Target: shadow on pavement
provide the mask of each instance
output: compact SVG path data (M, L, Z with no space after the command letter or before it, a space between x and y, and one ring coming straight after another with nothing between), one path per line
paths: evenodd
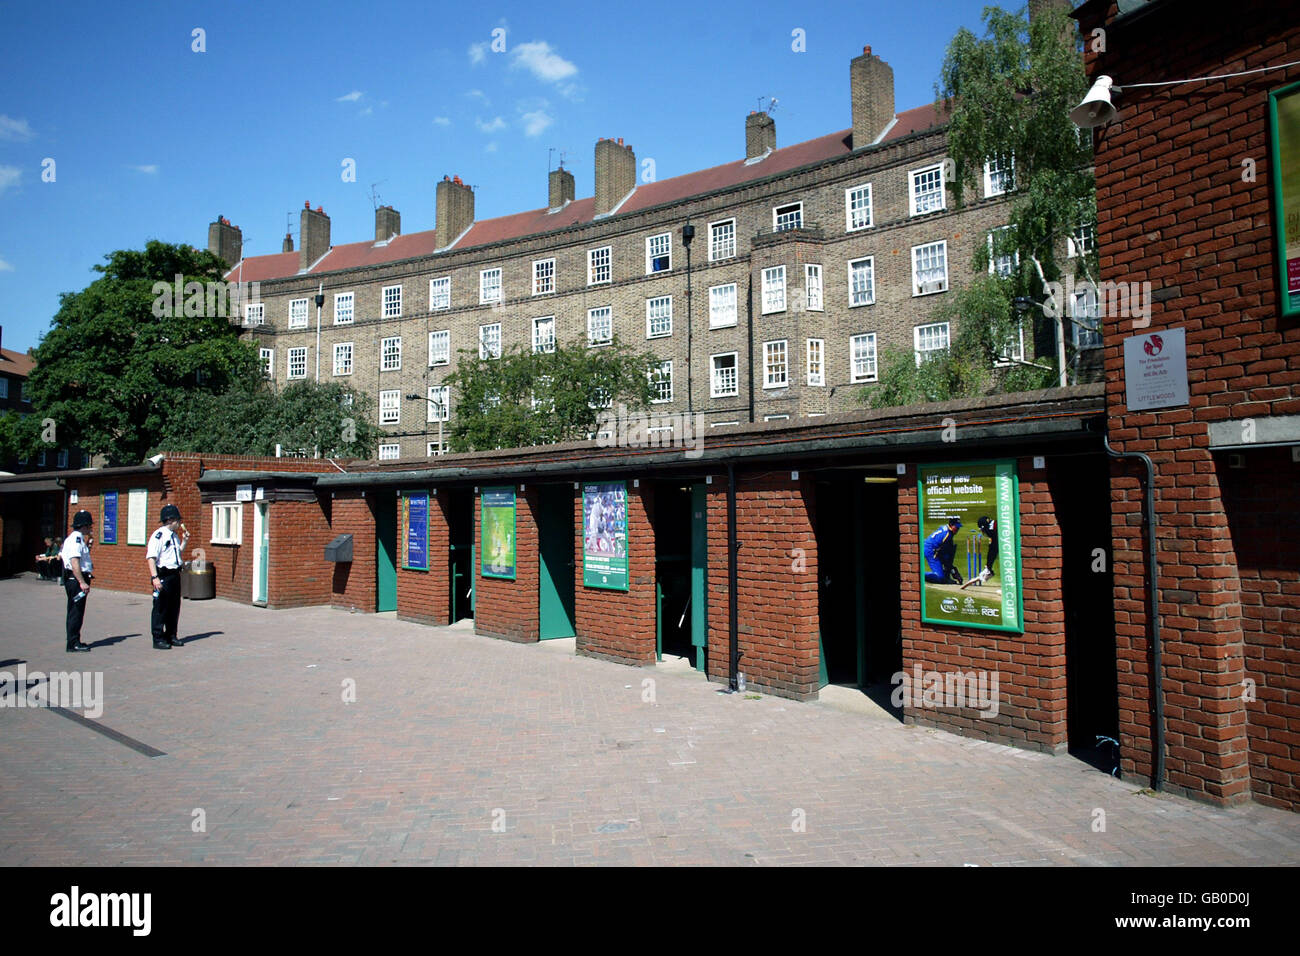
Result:
M7 659L9 660L0 661L0 668L27 663L26 659Z
M210 632L203 632L191 635L184 636L180 638L186 644L202 640L225 633L221 631L212 631Z
M105 638L92 642L89 646L93 648L109 646L120 643L129 638L143 636L139 633L133 633L131 634L117 635Z

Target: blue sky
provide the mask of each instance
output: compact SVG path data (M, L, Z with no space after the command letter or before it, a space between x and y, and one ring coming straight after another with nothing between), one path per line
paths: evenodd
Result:
M373 236L371 186L401 213L404 233L433 228L435 181L456 174L477 188L476 213L480 220L546 204L546 171L563 150L581 196L591 195L593 144L601 136L622 137L661 179L743 157L743 117L773 96L779 147L851 126L847 64L867 43L894 68L898 110L930 103L946 43L961 25L979 31L983 0L867 1L835 3L709 2L517 4L513 2L427 3L161 2L8 5L0 19L0 298L4 348L23 350L36 345L57 309L59 293L85 288L106 252L141 247L150 238L205 246L207 224L220 213L242 228L246 256L279 251L288 218L295 236L303 201L326 208L335 245ZM355 160L356 182L343 182L343 162ZM194 29L201 29L204 52L195 52Z

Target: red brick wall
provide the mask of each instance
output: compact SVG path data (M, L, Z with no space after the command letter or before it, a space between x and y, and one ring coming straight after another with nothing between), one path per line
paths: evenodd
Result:
M146 545L128 545L129 489L145 488L148 492L145 527L146 539L159 527L158 517L163 503L163 481L159 474L150 474L92 477L93 472L67 481L68 488L78 492L78 503L69 506L68 523L79 510L88 510L94 517L94 542L91 553L95 587L147 594L152 590L145 556ZM105 490L117 490L118 497L117 544L108 544L102 541L102 495ZM68 528L55 532L66 538L73 529ZM188 527L194 532L194 523L187 522Z
M327 503L319 500L301 501L272 501L267 508L270 527L268 607L285 608L329 604L332 596L333 564L324 560L324 547L335 537L328 520ZM244 540L251 543L251 509L245 509L246 535ZM250 568L252 563L252 549L246 546L247 557L245 562Z
M629 591L623 592L583 586L583 504L580 492L575 495L575 589L576 647L578 653L635 665L653 664L656 658L655 536L653 524L653 490L648 482L638 488L628 480Z
M737 476L738 592L738 643L742 655L739 670L745 674L747 685L784 697L809 699L817 697L819 680L817 550L814 532L813 488L809 478L791 481L789 471ZM726 683L729 670L729 611L727 541L727 477L715 476L708 495L709 561L708 567L710 680Z
M521 493L516 485L516 580L508 580L482 576L481 493L476 494L474 520L475 524L476 564L475 633L523 642L533 642L539 639L538 589L539 585L538 533L534 514L537 503L537 490L531 486Z
M353 537L353 562L336 564L331 573L331 602L334 606L368 612L375 612L377 600L375 519L372 509L373 498L366 496L364 491L348 489L335 492L331 504L331 530L334 536L350 533Z
M1061 576L1062 540L1056 510L1070 505L1055 498L1045 472L1031 470L1032 459L1018 459L1024 633L948 627L922 622L920 592L920 538L915 466L898 483L900 525L903 667L909 677L918 663L924 672L981 671L998 674L998 713L987 717L976 708L938 708L914 704L904 707L905 721L941 727L960 734L1053 752L1064 752L1067 745L1067 707L1065 621Z
M447 495L437 496L430 488L428 526L429 570L425 571L401 568L402 537L406 530L402 527L400 504L398 510L398 529L397 612L399 618L429 624L444 625L448 623L450 607L449 578L449 531L446 513Z
M1224 22L1220 5L1194 2L1167 5L1128 27L1110 24L1105 53L1089 52L1089 75L1109 74L1126 87L1116 99L1121 121L1099 129L1095 141L1101 279L1153 284L1150 327L1139 330L1125 317L1106 321L1107 398L1111 443L1123 451L1148 453L1155 464L1161 629L1165 660L1167 783L1174 790L1224 804L1245 798L1251 787L1251 759L1258 768L1281 755L1247 757L1260 738L1246 729L1292 718L1276 711L1287 694L1296 694L1296 678L1272 688L1283 696L1247 705L1239 693L1252 654L1257 668L1295 653L1251 640L1249 576L1239 567L1220 485L1224 463L1208 450L1209 422L1300 413L1300 327L1279 317L1265 93L1300 77L1300 68L1173 87L1141 88L1129 84L1239 71L1300 59L1300 23L1286 4L1247 0L1232 7L1232 29L1200 29L1195 24ZM1127 774L1151 775L1150 625L1146 613L1147 566L1141 528L1139 472L1130 464L1114 465L1113 522L1118 653L1120 657L1123 769ZM1174 328L1187 330L1190 406L1131 414L1125 404L1122 342L1127 336ZM1296 465L1283 461L1289 487L1277 488L1270 507L1279 515L1293 508ZM1293 590L1273 595L1280 612L1300 611L1300 595ZM1294 809L1294 779L1280 788ZM1243 159L1254 162L1254 180L1244 176ZM1100 24L1084 20L1085 33Z

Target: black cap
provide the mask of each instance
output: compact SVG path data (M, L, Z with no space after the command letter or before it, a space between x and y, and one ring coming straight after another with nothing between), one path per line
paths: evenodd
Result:
M173 504L166 504L161 510L160 521L166 523L172 520L181 520L181 514L179 508Z
M78 511L74 516L72 523L74 530L85 527L89 527L93 525L93 517L89 511L83 509Z

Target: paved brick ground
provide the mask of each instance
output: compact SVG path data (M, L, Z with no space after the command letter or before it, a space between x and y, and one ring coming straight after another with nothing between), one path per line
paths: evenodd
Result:
M152 759L46 709L0 709L0 865L428 863L443 864L1211 864L1280 864L1300 862L1300 816L1254 805L1228 810L1141 792L1138 785L1114 780L1073 759L1028 753L818 704L727 696L689 671L634 669L532 646L327 609L273 612L217 601L183 604L183 649L155 652L148 638L148 600L98 589L91 594L84 636L95 652L76 656L63 653L61 590L29 578L0 581L0 670L102 670L106 697L100 723L165 752ZM654 680L655 703L642 702L644 678ZM355 681L355 703L344 702L344 681ZM206 832L194 832L194 810L205 813ZM1092 831L1097 809L1105 812L1105 832ZM797 810L807 818L804 833L792 828Z

